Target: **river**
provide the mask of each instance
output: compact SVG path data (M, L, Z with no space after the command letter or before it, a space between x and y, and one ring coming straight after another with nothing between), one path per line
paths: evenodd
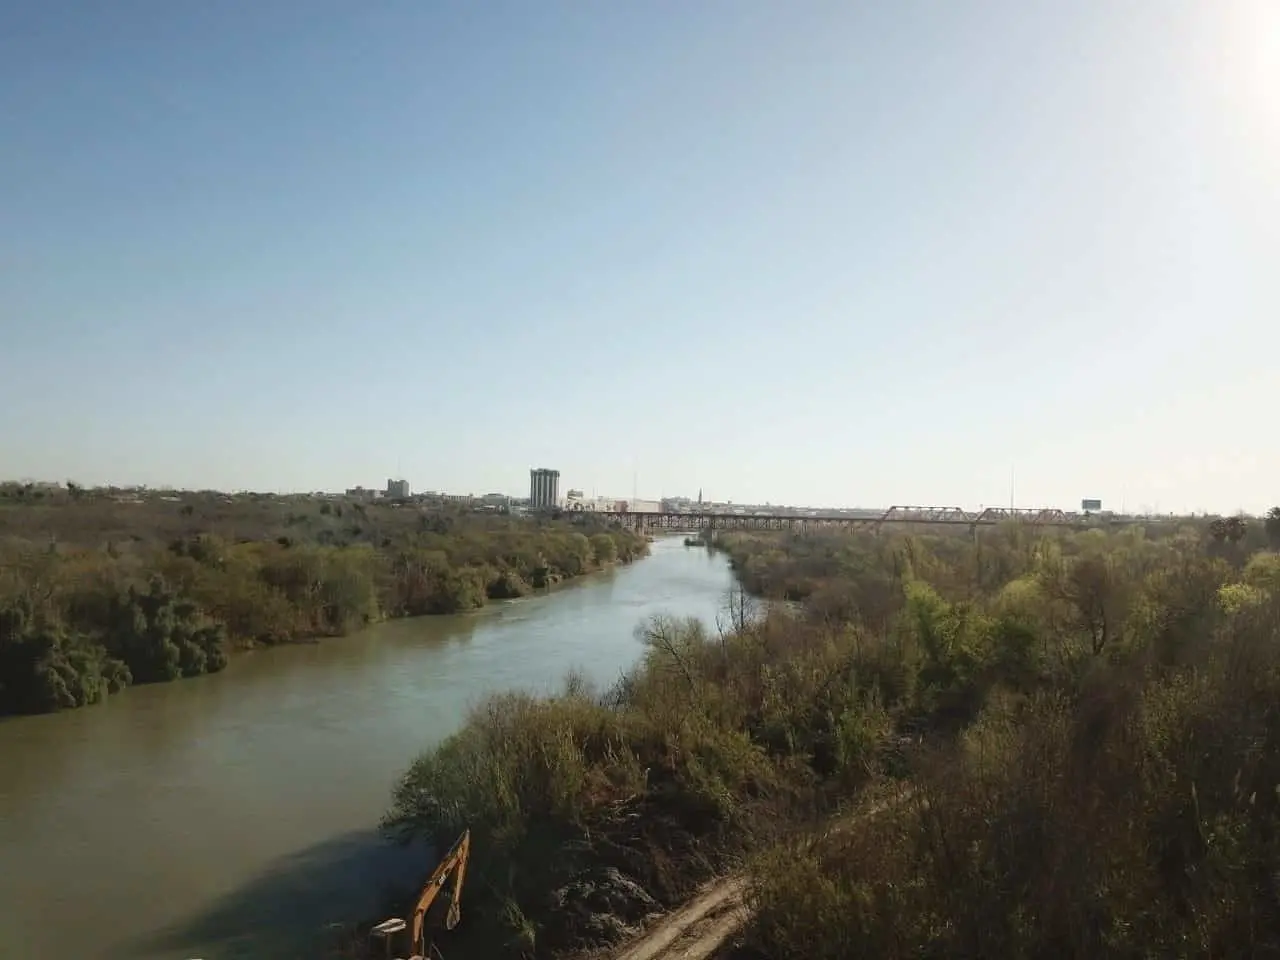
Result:
M382 884L424 865L378 843L375 829L393 785L414 756L457 729L470 706L490 692L512 689L555 690L571 668L606 686L642 652L634 628L653 614L696 616L713 625L732 580L724 559L669 538L654 542L651 556L627 567L599 573L548 594L491 606L475 614L388 622L347 638L244 654L217 675L128 690L101 705L70 712L0 721L0 957L30 960L72 955L86 960L275 958L302 954L299 944L324 923L375 910Z

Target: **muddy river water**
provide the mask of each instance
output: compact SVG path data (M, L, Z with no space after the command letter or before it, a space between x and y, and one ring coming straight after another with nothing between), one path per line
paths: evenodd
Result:
M415 755L458 728L469 706L488 693L510 689L555 690L571 668L607 685L642 652L634 629L654 613L700 617L713 626L732 580L724 559L664 538L644 560L540 596L492 606L474 615L424 618L383 624L351 637L242 655L219 675L129 690L100 706L53 715L0 721L0 957L20 960L75 956L81 960L274 958L299 954L301 938L324 923L375 909L380 887L420 865L377 842L375 829L395 781Z

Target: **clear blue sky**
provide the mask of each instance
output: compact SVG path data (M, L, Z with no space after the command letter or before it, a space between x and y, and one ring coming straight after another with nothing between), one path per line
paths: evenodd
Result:
M706 494L719 499L826 504L1007 503L1012 467L1019 504L1070 506L1086 495L1128 508L1258 510L1280 500L1280 156L1280 5L1270 0L974 0L970 2L495 2L20 2L0 2L0 474L11 477L286 490L334 489L402 474L418 489L525 491L530 466L558 466L563 484L612 495Z

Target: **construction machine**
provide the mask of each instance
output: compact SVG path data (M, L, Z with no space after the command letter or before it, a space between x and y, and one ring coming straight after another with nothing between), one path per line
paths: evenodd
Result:
M424 885L414 906L411 920L393 917L376 924L370 931L370 956L414 960L425 960L429 949L438 954L427 942L426 921L428 912L447 883L452 879L449 890L443 893L449 904L444 919L445 930L453 930L460 921L461 894L470 852L470 832L466 829L441 860Z

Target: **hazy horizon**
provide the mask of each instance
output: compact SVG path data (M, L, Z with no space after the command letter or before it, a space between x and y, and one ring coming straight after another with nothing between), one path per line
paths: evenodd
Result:
M976 510L1013 507L1019 510L1061 510L1068 513L1082 511L1083 503L1057 503L1025 502L1015 496L1013 500L977 503L943 502L926 504L850 502L830 503L809 503L778 501L747 501L728 496L715 497L705 496L703 502L748 507L773 506L781 508L816 509L888 510L894 507ZM237 488L187 487L170 484L122 484L107 482L99 484L76 484L87 489L147 490L152 493L194 494L213 493L232 496L255 495L272 495L285 497L321 495L342 496L349 490L358 489L377 494L385 491L385 484L353 484L344 488ZM1104 501L1101 510L1110 513L1138 515L1167 515L1182 516L1219 514L1223 512L1203 509L1180 511L1165 510L1160 503L1131 504L1122 500L1115 503ZM497 489L460 489L418 488L411 485L411 497L435 494L480 497L497 494L521 500L529 496L529 490ZM60 481L47 478L21 477L9 479L0 478L0 484L10 483L40 485L51 484L61 489L76 480ZM634 495L639 501L657 501L677 498L698 499L685 493L654 493L641 490ZM588 498L631 500L634 494L627 492L582 491ZM1230 511L1262 518L1267 510L1255 511Z
M9 413L0 440L0 474L80 483L264 490L339 490L403 475L418 490L522 492L532 465L559 468L562 489L797 505L1008 504L1011 470L1018 505L1072 508L1095 496L1109 509L1262 513L1280 499L1280 453L1259 441L1280 394L1280 272L1269 266L1280 246L1280 6L1267 0L1174 0L859 4L754 0L476 7L391 0L371 7L330 0L206 6L127 0L114 5L13 3L0 8L0 402Z

